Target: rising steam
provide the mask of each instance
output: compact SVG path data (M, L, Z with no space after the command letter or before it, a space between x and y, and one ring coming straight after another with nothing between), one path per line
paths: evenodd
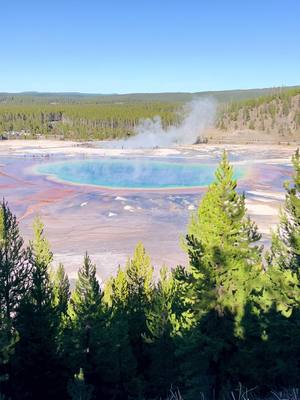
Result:
M161 119L158 115L152 119L144 119L135 129L135 136L129 138L124 140L117 140L109 143L108 147L129 149L138 148L171 147L177 145L185 145L194 144L200 137L201 139L204 130L212 125L215 119L216 107L216 103L211 99L197 99L186 104L183 109L184 116L179 126L171 126L167 128L163 128Z

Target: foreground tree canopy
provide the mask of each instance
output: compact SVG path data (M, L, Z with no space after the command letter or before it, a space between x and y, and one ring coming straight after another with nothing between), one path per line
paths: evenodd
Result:
M166 399L171 393L180 393L184 399L225 399L241 388L254 389L259 396L266 396L272 391L300 387L300 156L298 150L293 157L294 174L291 182L286 184L286 199L280 214L280 222L273 234L270 250L264 254L256 224L247 217L244 195L237 192L237 183L233 177L233 169L224 153L215 175L215 180L208 188L196 212L191 217L184 242L189 261L188 266L179 266L172 270L163 266L158 277L154 277L154 269L142 243L138 243L132 258L104 284L99 283L95 266L86 252L73 293L62 264L54 269L50 245L45 237L43 223L38 217L34 223L34 238L26 247L20 235L17 220L4 200L0 212L0 392L3 399Z

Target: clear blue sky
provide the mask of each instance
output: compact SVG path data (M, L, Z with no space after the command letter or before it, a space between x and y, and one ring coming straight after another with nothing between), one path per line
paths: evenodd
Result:
M157 92L168 91L195 91L263 87L300 84L300 0L162 0L35 0L0 0L0 91L77 91L95 93Z

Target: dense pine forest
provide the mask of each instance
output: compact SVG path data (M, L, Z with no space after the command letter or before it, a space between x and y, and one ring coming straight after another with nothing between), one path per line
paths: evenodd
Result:
M292 134L300 134L300 87L293 88L279 88L216 92L190 93L170 93L115 95L55 94L26 93L22 94L0 94L0 135L4 138L53 138L79 140L97 140L123 138L134 134L137 127L142 120L160 116L164 128L174 125L178 125L184 116L184 104L192 99L211 98L219 104L216 120L216 126L219 130L228 132L240 129L250 129L269 133Z
M161 269L159 277L154 277L154 269L142 243L138 243L132 258L106 282L99 284L96 273L96 268L88 254L84 256L73 293L63 266L54 267L50 245L45 236L42 222L38 217L34 223L34 235L29 245L25 245L20 233L17 220L4 200L0 209L0 399L120 399L243 399L272 397L277 398L297 398L300 381L300 155L298 150L293 157L294 174L292 181L285 184L286 198L281 211L278 228L273 232L270 250L264 251L256 225L248 218L244 195L238 192L232 169L225 152L215 174L215 181L209 186L196 211L191 217L184 243L189 259L188 265Z
M164 127L175 124L179 121L178 105L170 103L126 103L124 104L103 104L99 105L93 104L30 104L20 105L14 104L4 105L0 105L0 132L7 133L11 137L39 138L40 137L58 137L62 139L85 140L99 139L99 140L125 137L134 133L134 129L142 119L151 118L160 115Z

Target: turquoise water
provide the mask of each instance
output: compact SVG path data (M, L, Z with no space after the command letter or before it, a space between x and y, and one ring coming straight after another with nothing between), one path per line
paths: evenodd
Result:
M213 181L216 165L209 164L151 160L143 159L122 159L101 158L85 160L67 161L43 164L37 167L37 172L51 177L57 180L78 184L84 184L93 185L110 188L141 189L183 188L207 186ZM235 178L241 178L245 173L244 168L240 167L235 169Z

